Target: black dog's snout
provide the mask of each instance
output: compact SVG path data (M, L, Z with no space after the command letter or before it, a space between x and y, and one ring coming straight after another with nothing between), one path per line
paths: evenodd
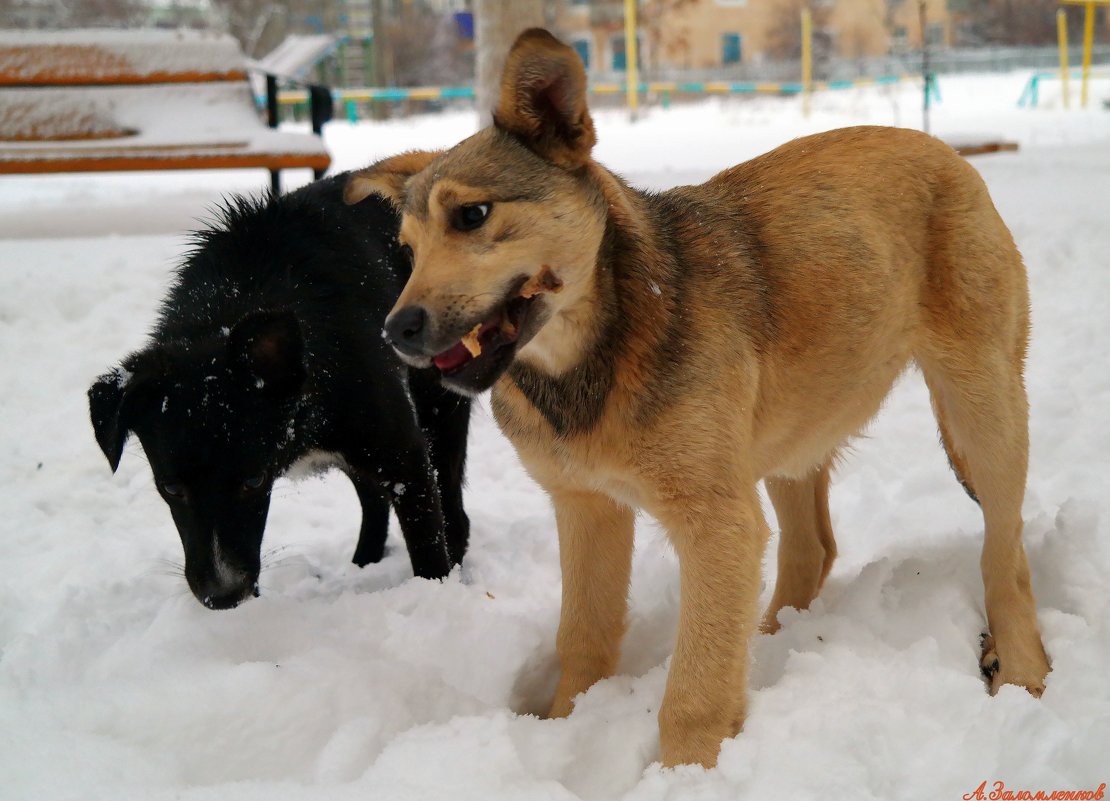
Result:
M260 593L257 581L247 580L225 585L215 581L206 582L201 586L194 589L194 593L204 606L212 610L221 610L234 609L242 603L252 597L259 597Z
M400 350L415 355L421 355L425 343L426 325L428 318L427 311L421 306L414 305L405 307L388 316L385 323L385 334L392 344Z

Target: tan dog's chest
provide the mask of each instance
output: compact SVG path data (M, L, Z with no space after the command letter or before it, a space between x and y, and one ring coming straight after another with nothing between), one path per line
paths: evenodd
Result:
M495 385L492 395L492 406L497 423L509 438L530 475L545 487L555 486L604 494L625 505L635 508L643 507L650 493L638 472L637 465L642 459L644 442L627 439L627 430L615 431L604 417L599 427L578 435L559 436L541 414L507 378Z

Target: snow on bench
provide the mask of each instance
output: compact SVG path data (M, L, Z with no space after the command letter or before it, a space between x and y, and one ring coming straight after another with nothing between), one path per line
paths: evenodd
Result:
M0 32L0 174L173 169L257 168L270 169L275 192L278 188L278 170L289 168L311 168L320 176L331 162L319 136L278 131L264 123L256 111L244 59L233 37L189 31L87 31L57 32ZM330 101L327 109L312 112L318 123L330 116Z

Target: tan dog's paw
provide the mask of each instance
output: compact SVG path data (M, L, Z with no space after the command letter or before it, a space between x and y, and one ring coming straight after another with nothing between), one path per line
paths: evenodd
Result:
M573 698L556 698L544 718L547 719L556 719L568 717L573 709Z
M991 696L995 695L1005 683L1023 687L1036 698L1040 698L1045 690L1045 678L1050 669L1046 660L1038 659L1030 660L1025 670L1013 668L1011 661L1019 662L1022 660L1000 660L994 637L987 632L981 636L982 654L980 660L980 669L989 686Z
M780 630L781 626L777 618L778 610L772 611L768 610L764 616L760 624L759 631L761 634L772 635L776 633Z

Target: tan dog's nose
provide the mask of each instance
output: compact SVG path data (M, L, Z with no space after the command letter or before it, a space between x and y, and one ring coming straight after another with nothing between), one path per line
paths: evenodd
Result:
M426 355L424 352L428 315L424 307L417 305L411 305L402 308L390 314L385 321L384 332L387 338L396 349L407 355L414 356Z

